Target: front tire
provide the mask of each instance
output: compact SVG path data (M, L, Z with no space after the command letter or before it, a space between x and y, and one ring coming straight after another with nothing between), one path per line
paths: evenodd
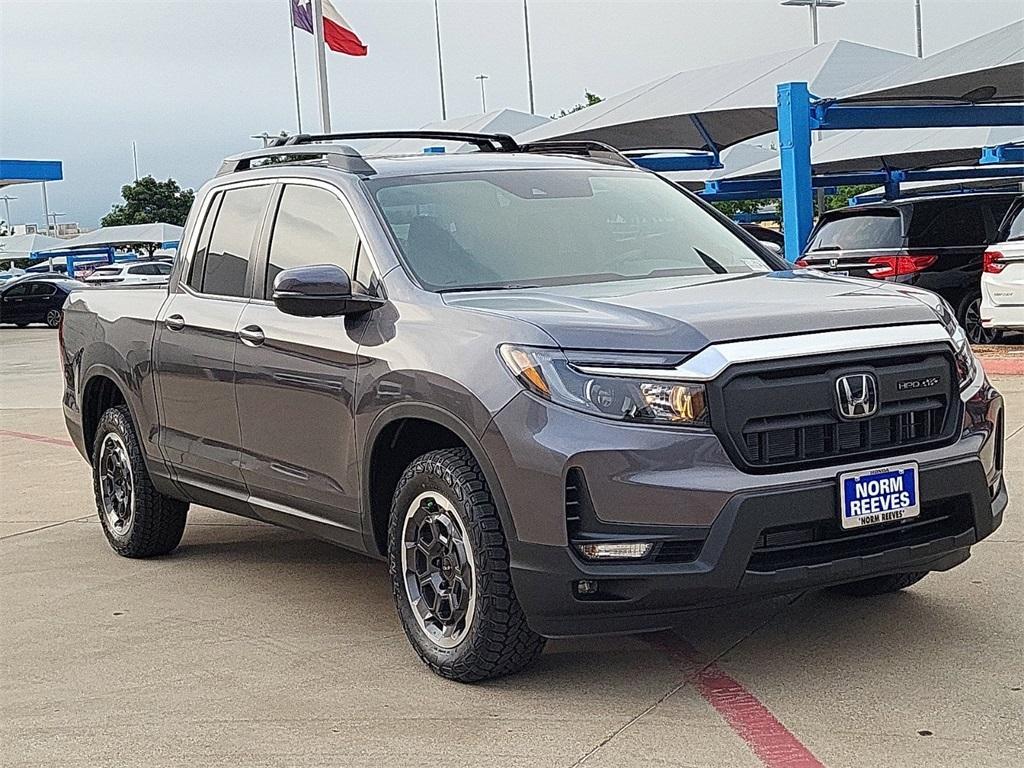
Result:
M101 416L95 436L92 459L94 492L100 521L110 546L122 557L141 558L167 554L176 548L182 537L187 517L188 503L163 495L153 487L142 456L140 447L127 406L121 405L109 409Z
M903 590L918 582L926 576L928 571L887 575L838 585L831 588L835 592L846 595L857 597L868 597L891 593Z
M472 682L514 674L529 665L542 651L546 640L530 630L512 587L507 543L490 490L476 461L465 447L430 452L416 459L403 473L394 495L389 524L389 567L396 607L406 635L421 660L438 675L461 682Z

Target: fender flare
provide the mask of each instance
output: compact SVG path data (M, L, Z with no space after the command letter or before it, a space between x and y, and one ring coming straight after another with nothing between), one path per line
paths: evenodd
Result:
M412 402L391 404L377 414L366 433L360 454L361 510L361 522L364 542L367 552L375 553L379 552L374 534L370 490L370 470L373 450L382 431L391 424L402 419L418 419L436 423L452 432L466 445L480 466L493 498L510 548L518 539L508 503L496 472L480 441L466 423L449 411L431 404Z

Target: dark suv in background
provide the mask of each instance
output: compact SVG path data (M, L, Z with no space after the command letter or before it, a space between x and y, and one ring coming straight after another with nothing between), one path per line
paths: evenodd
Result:
M957 318L973 343L992 343L999 333L980 324L980 278L984 253L1017 193L1007 192L924 197L882 202L825 212L813 230L803 257L796 265L839 274L907 283L933 291L941 296L955 309Z

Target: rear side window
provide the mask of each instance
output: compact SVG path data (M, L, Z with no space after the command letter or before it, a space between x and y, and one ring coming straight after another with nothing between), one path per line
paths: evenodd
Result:
M897 209L877 209L851 214L846 214L823 220L813 234L807 250L845 250L888 249L901 248L903 239L902 220Z
M50 296L56 293L56 286L45 282L37 282L31 284L28 291L28 295L42 297Z
M271 238L264 292L265 297L272 296L274 280L283 269L320 264L334 264L344 268L352 279L356 280L355 269L359 240L356 228L344 205L335 194L323 188L296 184L285 186L275 219Z
M240 297L246 294L246 277L250 254L268 201L270 186L264 185L225 190L213 229L205 261L202 292L213 295Z
M909 247L914 248L931 248L965 246L978 246L987 244L990 234L986 225L986 215L990 221L993 215L990 209L978 202L957 201L957 205L918 205L914 207L909 236Z

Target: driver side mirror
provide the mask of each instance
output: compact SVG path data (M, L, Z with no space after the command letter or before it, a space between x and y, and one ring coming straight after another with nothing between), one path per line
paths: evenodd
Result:
M272 298L277 309L287 314L304 317L317 317L338 316L368 312L384 303L382 299L376 297L352 293L351 279L344 269L336 265L312 265L283 270L275 277Z

